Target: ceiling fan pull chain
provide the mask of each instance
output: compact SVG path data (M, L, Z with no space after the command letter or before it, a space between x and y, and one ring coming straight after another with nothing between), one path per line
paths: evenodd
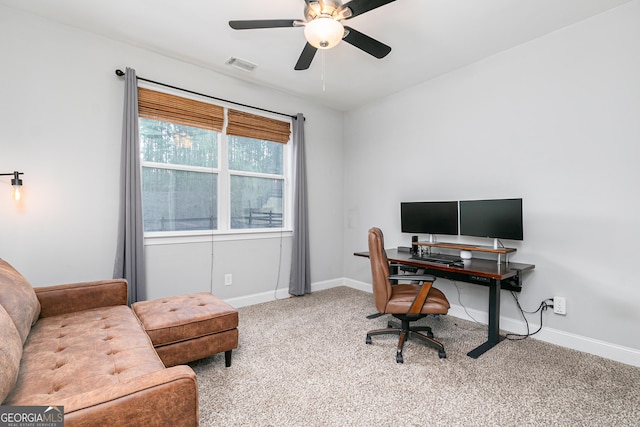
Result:
M321 74L322 86L323 93L326 92L325 81L325 54L324 50L321 51L322 65L322 70Z

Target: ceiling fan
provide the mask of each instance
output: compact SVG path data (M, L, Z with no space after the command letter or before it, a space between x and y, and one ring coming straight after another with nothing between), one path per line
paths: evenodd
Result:
M389 46L351 28L342 24L342 20L347 20L389 3L396 0L352 0L342 4L341 0L305 0L304 14L306 20L286 19L264 20L233 20L228 22L231 28L238 30L289 27L304 27L304 32L307 42L294 68L296 70L303 70L308 69L318 49L329 49L335 46L342 40L377 58L383 58L392 50Z

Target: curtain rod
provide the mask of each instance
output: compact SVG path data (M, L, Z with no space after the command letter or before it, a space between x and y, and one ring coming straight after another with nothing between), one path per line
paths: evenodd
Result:
M216 97L210 95L204 94L186 89L163 83L137 76L136 77L137 79L162 86L181 91L204 97L228 103L239 106L246 107L261 111L279 115L291 118L295 120L298 116L270 110L245 104ZM122 77L126 74L121 70L116 68L115 73L118 77Z

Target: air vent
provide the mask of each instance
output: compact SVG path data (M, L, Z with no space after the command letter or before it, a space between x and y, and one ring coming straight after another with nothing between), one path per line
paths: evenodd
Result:
M257 65L242 59L237 58L233 57L230 57L226 62L225 60L225 64L242 70L247 72L251 72L254 71L257 66Z

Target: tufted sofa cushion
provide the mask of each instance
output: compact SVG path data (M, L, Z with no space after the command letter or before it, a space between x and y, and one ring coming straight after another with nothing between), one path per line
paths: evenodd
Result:
M0 404L5 399L9 392L14 386L17 378L20 366L20 359L22 355L22 342L19 334L10 316L4 308L0 305Z
M154 350L152 344L134 314L126 305L90 309L85 311L43 318L33 327L23 350L22 365L16 385L5 401L4 405L48 405L69 397L101 388L112 389L133 378L164 369L163 364Z
M0 303L4 308L13 321L23 343L25 342L32 326L38 319L41 307L36 295L30 283L7 262L0 259Z

